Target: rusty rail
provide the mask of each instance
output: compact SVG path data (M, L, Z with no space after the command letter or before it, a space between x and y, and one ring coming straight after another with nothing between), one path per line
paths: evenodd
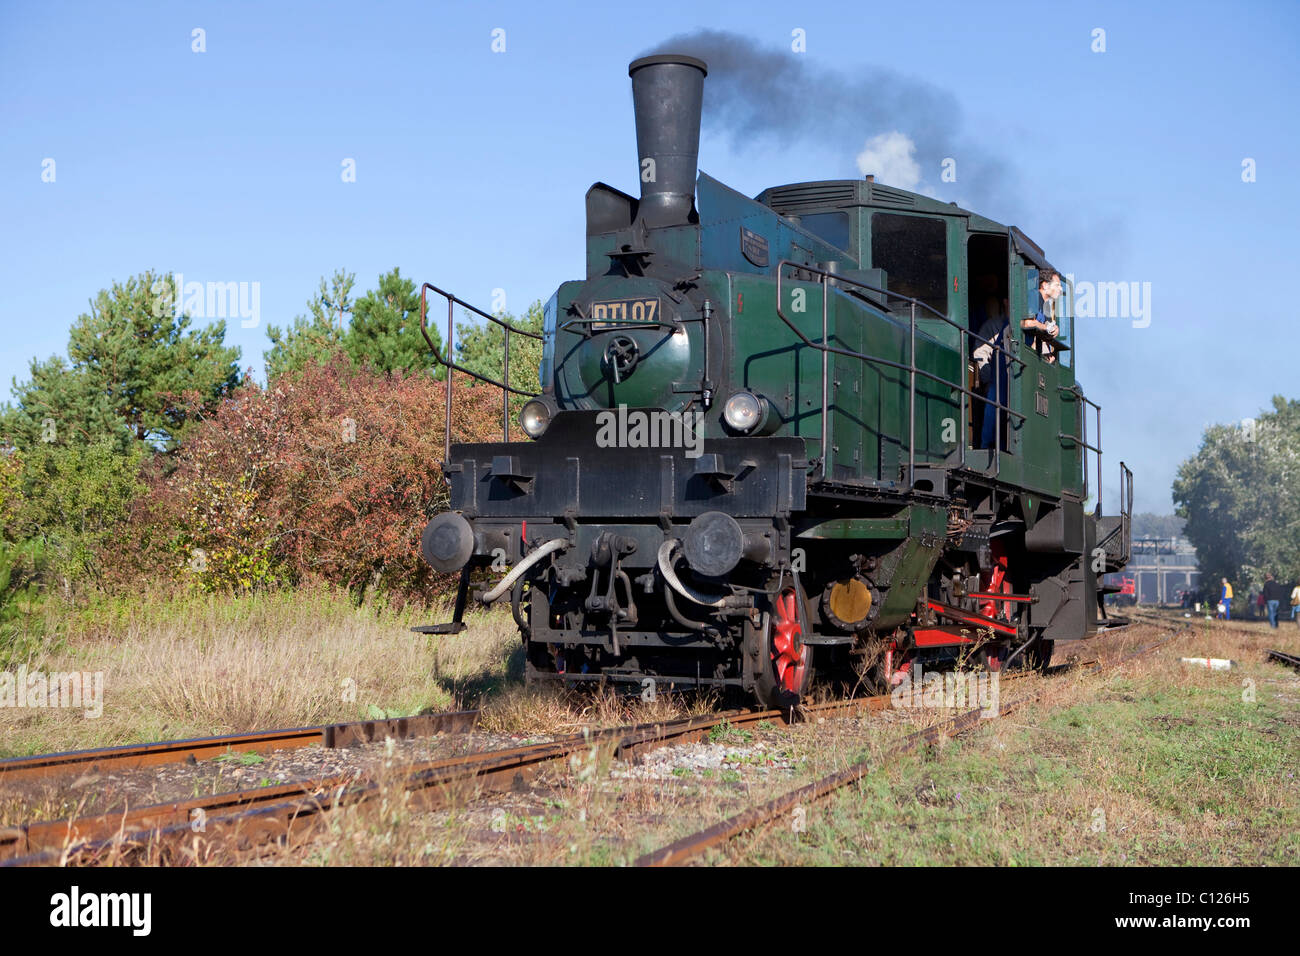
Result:
M95 816L27 824L0 831L0 865L43 865L94 861L112 854L161 853L174 862L202 862L228 840L235 839L244 847L278 842L316 823L334 809L366 801L381 794L379 783L358 781L351 772L311 780L233 792ZM421 804L429 810L443 805L456 786L515 788L547 766L557 765L584 751L607 747L615 758L632 760L667 744L700 741L721 725L742 728L766 721L799 722L878 711L890 707L889 694L798 707L794 712L730 710L713 715L575 734L550 742L426 761L404 769L403 788L416 793ZM384 724L402 721L377 721L354 725L334 725L341 728L373 727L369 740L379 739ZM346 739L358 731L342 731L335 739ZM201 831L194 824L203 819Z
M877 768L875 761L861 761L808 785L796 789L696 833L691 834L637 859L634 865L639 867L680 865L744 832L762 825L800 805L817 800L862 778ZM974 708L945 723L912 734L885 752L885 756L897 756L915 749L925 743L934 743L946 736L953 736L974 728L982 718L983 708ZM999 708L1000 717L1024 705L1031 697Z
M1267 660L1273 661L1300 670L1300 657L1282 652L1274 649L1267 650Z
M459 711L396 718L168 741L10 758L0 760L0 785L10 781L47 777L92 769L96 771L120 770L211 758L232 751L263 753L317 745L329 748L347 747L388 737L404 738L470 730L478 716L478 711Z
M180 861L193 861L211 854L223 840L238 838L242 845L276 842L334 809L364 801L379 794L379 785L372 782L359 783L352 774L345 773L313 780L233 792L78 819L33 823L0 831L0 865L44 865L70 862L91 862L108 853L158 850ZM474 784L506 788L516 787L542 769L595 747L611 747L614 757L631 760L666 744L701 740L719 726L748 727L764 721L804 720L888 707L887 694L808 706L791 715L778 710L753 711L731 710L714 715L575 734L552 742L477 753L419 763L405 770L404 788L418 793L427 809L442 805L451 787ZM194 827L197 819L204 820L201 834Z

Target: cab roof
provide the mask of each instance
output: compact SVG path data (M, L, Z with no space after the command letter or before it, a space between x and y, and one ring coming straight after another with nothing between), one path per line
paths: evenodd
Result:
M1042 248L1017 227L1003 224L949 202L864 178L863 179L812 181L769 187L756 196L756 200L783 216L797 215L855 207L862 207L966 218L969 232L996 233L1008 235L1016 251L1042 268L1053 268L1046 259Z

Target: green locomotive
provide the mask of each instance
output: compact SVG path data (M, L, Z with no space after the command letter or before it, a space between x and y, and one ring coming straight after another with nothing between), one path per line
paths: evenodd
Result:
M927 668L974 662L992 669L1049 660L1055 642L1082 640L1107 625L1101 577L1124 566L1130 551L1131 473L1121 464L1121 513L1106 517L1086 504L1101 497L1100 410L1076 383L1069 287L1062 291L1049 324L1027 321L1040 308L1040 281L1055 273L1041 250L1020 231L935 199L863 179L774 186L752 199L696 171L705 64L690 57L660 54L630 64L642 185L639 199L598 182L586 193L587 278L563 283L546 306L540 393L525 404L519 420L530 441L448 445L444 464L453 509L434 518L423 533L422 552L434 569L462 572L455 619L426 631L458 632L467 600L510 600L526 646L529 678L742 689L767 705L791 706L815 676L888 688L920 660ZM476 588L470 569L482 569L489 582Z

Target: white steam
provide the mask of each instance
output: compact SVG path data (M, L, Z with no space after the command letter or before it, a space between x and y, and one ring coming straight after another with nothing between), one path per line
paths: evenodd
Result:
M873 174L879 182L907 190L915 190L921 179L921 169L914 157L916 146L912 139L902 132L894 131L876 135L867 141L863 149L857 156L857 165L861 174Z

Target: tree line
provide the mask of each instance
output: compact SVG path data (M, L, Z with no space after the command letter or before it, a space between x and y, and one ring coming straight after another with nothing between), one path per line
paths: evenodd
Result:
M1270 408L1254 419L1239 423L1213 425L1205 431L1200 449L1180 465L1172 490L1178 516L1185 520L1184 534L1196 548L1204 596L1217 598L1220 578L1226 578L1239 588L1259 590L1267 572L1284 582L1300 579L1300 401L1273 396Z
M142 577L208 590L277 587L317 578L352 587L359 595L374 586L407 593L427 591L432 580L418 558L418 531L445 494L439 471L446 377L420 332L417 284L393 268L364 294L354 295L355 275L338 269L307 301L307 311L282 327L269 326L264 386L240 367L240 349L225 344L224 320L196 327L190 316L169 307L176 291L173 274L147 271L100 291L70 326L66 354L31 360L26 378L13 380L10 400L0 406L0 591L11 604L14 596L61 591L69 599L137 584ZM458 383L453 430L459 441L500 436L500 393L468 379ZM456 324L456 362L483 375L500 379L503 343L499 328L468 321ZM540 342L516 336L511 342L511 384L537 392ZM534 303L522 317L502 316L517 326L541 332L541 303ZM433 328L429 333L440 352L443 340Z

